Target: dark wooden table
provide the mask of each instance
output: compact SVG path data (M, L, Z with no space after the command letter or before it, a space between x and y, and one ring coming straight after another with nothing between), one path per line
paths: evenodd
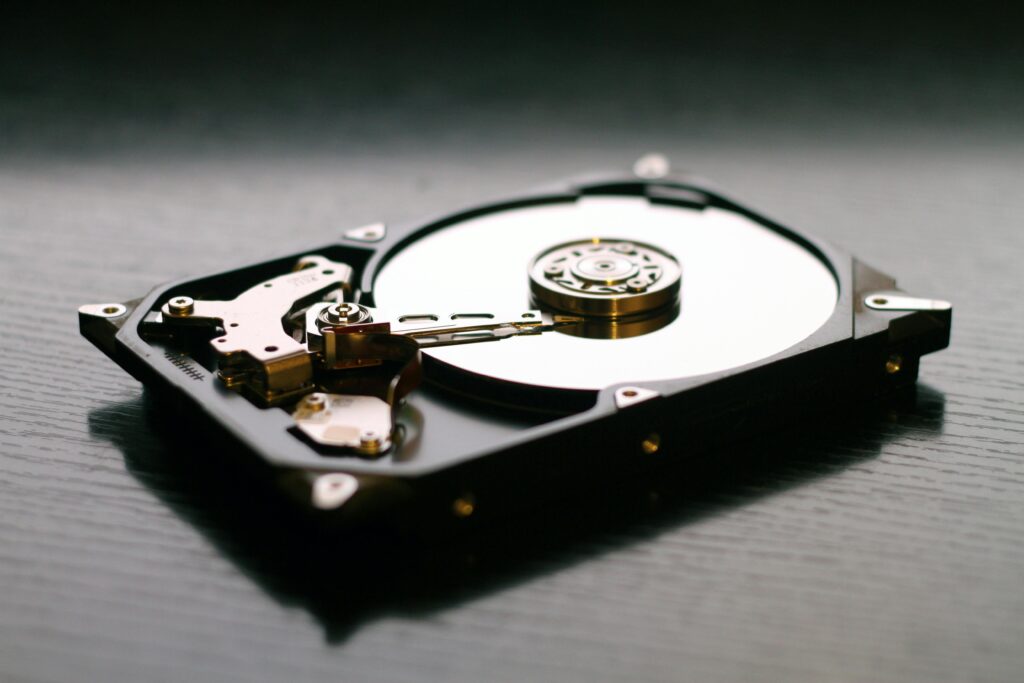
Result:
M1017 681L1024 679L1024 155L1024 69L1014 41L954 21L912 34L913 17L880 34L811 31L779 21L702 22L644 23L629 13L593 20L564 11L540 27L510 15L481 29L452 9L412 21L361 13L299 39L294 22L246 20L222 11L209 22L34 15L0 49L0 532L0 681L408 680ZM331 571L306 571L320 555L270 513L250 517L228 478L208 478L199 447L169 427L138 384L78 335L75 308L85 302L129 299L161 281L264 258L371 221L429 215L578 172L627 168L634 157L655 148L781 221L843 245L919 294L951 299L955 305L952 346L923 361L918 395L850 419L841 416L742 448L752 466L673 488L659 505L606 519L443 581L332 585Z

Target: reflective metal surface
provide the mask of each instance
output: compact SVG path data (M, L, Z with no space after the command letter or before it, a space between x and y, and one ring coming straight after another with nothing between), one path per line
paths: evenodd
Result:
M434 232L406 246L383 267L374 284L375 305L391 309L430 310L441 300L448 307L469 310L513 309L529 305L530 293L524 270L537 255L559 243L608 236L652 245L677 258L683 273L679 315L663 328L639 336L605 339L585 338L558 333L514 338L501 345L479 344L424 350L425 354L479 375L539 386L595 390L612 384L701 375L754 362L790 347L818 329L831 316L838 294L837 284L826 266L804 248L736 213L712 208L701 211L659 204L635 197L588 197L573 203L544 205L488 214Z
M530 290L542 305L571 313L610 318L642 313L668 307L674 302L679 290L680 270L678 263L672 256L650 245L622 240L595 237L590 239L559 244L544 251L529 265Z

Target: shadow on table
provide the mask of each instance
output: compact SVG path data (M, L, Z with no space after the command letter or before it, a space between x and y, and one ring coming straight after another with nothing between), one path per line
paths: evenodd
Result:
M323 528L298 515L293 502L275 494L264 481L197 445L193 434L174 433L155 402L146 396L91 412L89 432L121 448L129 471L176 513L205 534L215 547L280 603L303 606L323 624L328 642L340 643L361 624L389 612L424 616L459 603L653 537L663 532L839 472L878 455L884 444L909 434L942 432L945 395L921 385L870 407L824 419L752 441L725 447L658 477L657 481L616 482L602 489L587 488L551 507L467 534L429 541Z

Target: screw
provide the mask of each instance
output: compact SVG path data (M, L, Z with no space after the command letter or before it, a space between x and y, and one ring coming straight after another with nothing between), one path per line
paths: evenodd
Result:
M627 290L634 293L640 293L646 291L648 285L646 281L640 278L633 278L626 281Z
M612 247L612 250L617 253L626 254L628 255L636 252L636 249L632 243L624 242L620 242Z
M314 412L322 411L326 405L324 394L314 393L307 396L304 401L306 408Z
M462 518L466 518L472 515L475 510L475 497L471 494L466 494L453 501L452 508L453 513L458 517Z
M382 438L377 432L370 430L365 430L360 435L360 440L359 451L369 454L376 454L381 450L382 444Z
M649 455L656 453L660 449L661 441L660 435L657 433L650 433L641 443L641 448L643 452Z
M549 277L557 277L561 276L564 272L564 268L558 264L550 264L544 268L544 273Z
M174 316L184 317L190 315L194 310L194 301L191 297L185 296L180 296L174 298L169 301L168 306L169 313Z
M893 354L888 359L885 366L886 372L889 374L898 374L902 368L903 360L901 355L897 354Z

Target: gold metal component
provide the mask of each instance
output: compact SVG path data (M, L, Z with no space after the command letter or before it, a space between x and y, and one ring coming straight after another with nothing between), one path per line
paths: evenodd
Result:
M467 493L453 501L452 510L455 516L462 518L468 518L474 513L476 505L475 498L472 493Z
M887 360L885 366L886 372L889 374L896 374L902 369L903 359L900 354L892 354Z
M651 432L641 443L641 447L644 453L649 454L655 454L660 448L661 442L661 438L659 434L655 432Z
M303 400L303 404L306 409L311 412L318 412L324 410L326 403L326 398L324 394L320 393L314 393L306 396Z
M357 448L358 452L368 455L373 455L379 453L383 450L383 436L371 430L368 430L361 433L359 437L359 445Z
M562 311L600 318L613 318L650 313L668 308L677 300L680 288L681 270L675 258L654 246L615 239L594 238L556 245L537 256L529 267L530 290L538 303Z
M175 317L184 317L190 315L194 309L194 301L191 297L185 296L179 296L173 298L168 302L167 306L169 314Z
M938 311L949 310L952 306L948 301L913 297L899 291L881 291L868 294L863 301L865 306L870 309L884 311Z
M585 318L580 318L581 322L575 325L557 329L560 332L573 336L594 339L622 339L645 335L663 328L671 323L679 316L680 306L676 304L663 310L651 313L612 318L590 316Z

